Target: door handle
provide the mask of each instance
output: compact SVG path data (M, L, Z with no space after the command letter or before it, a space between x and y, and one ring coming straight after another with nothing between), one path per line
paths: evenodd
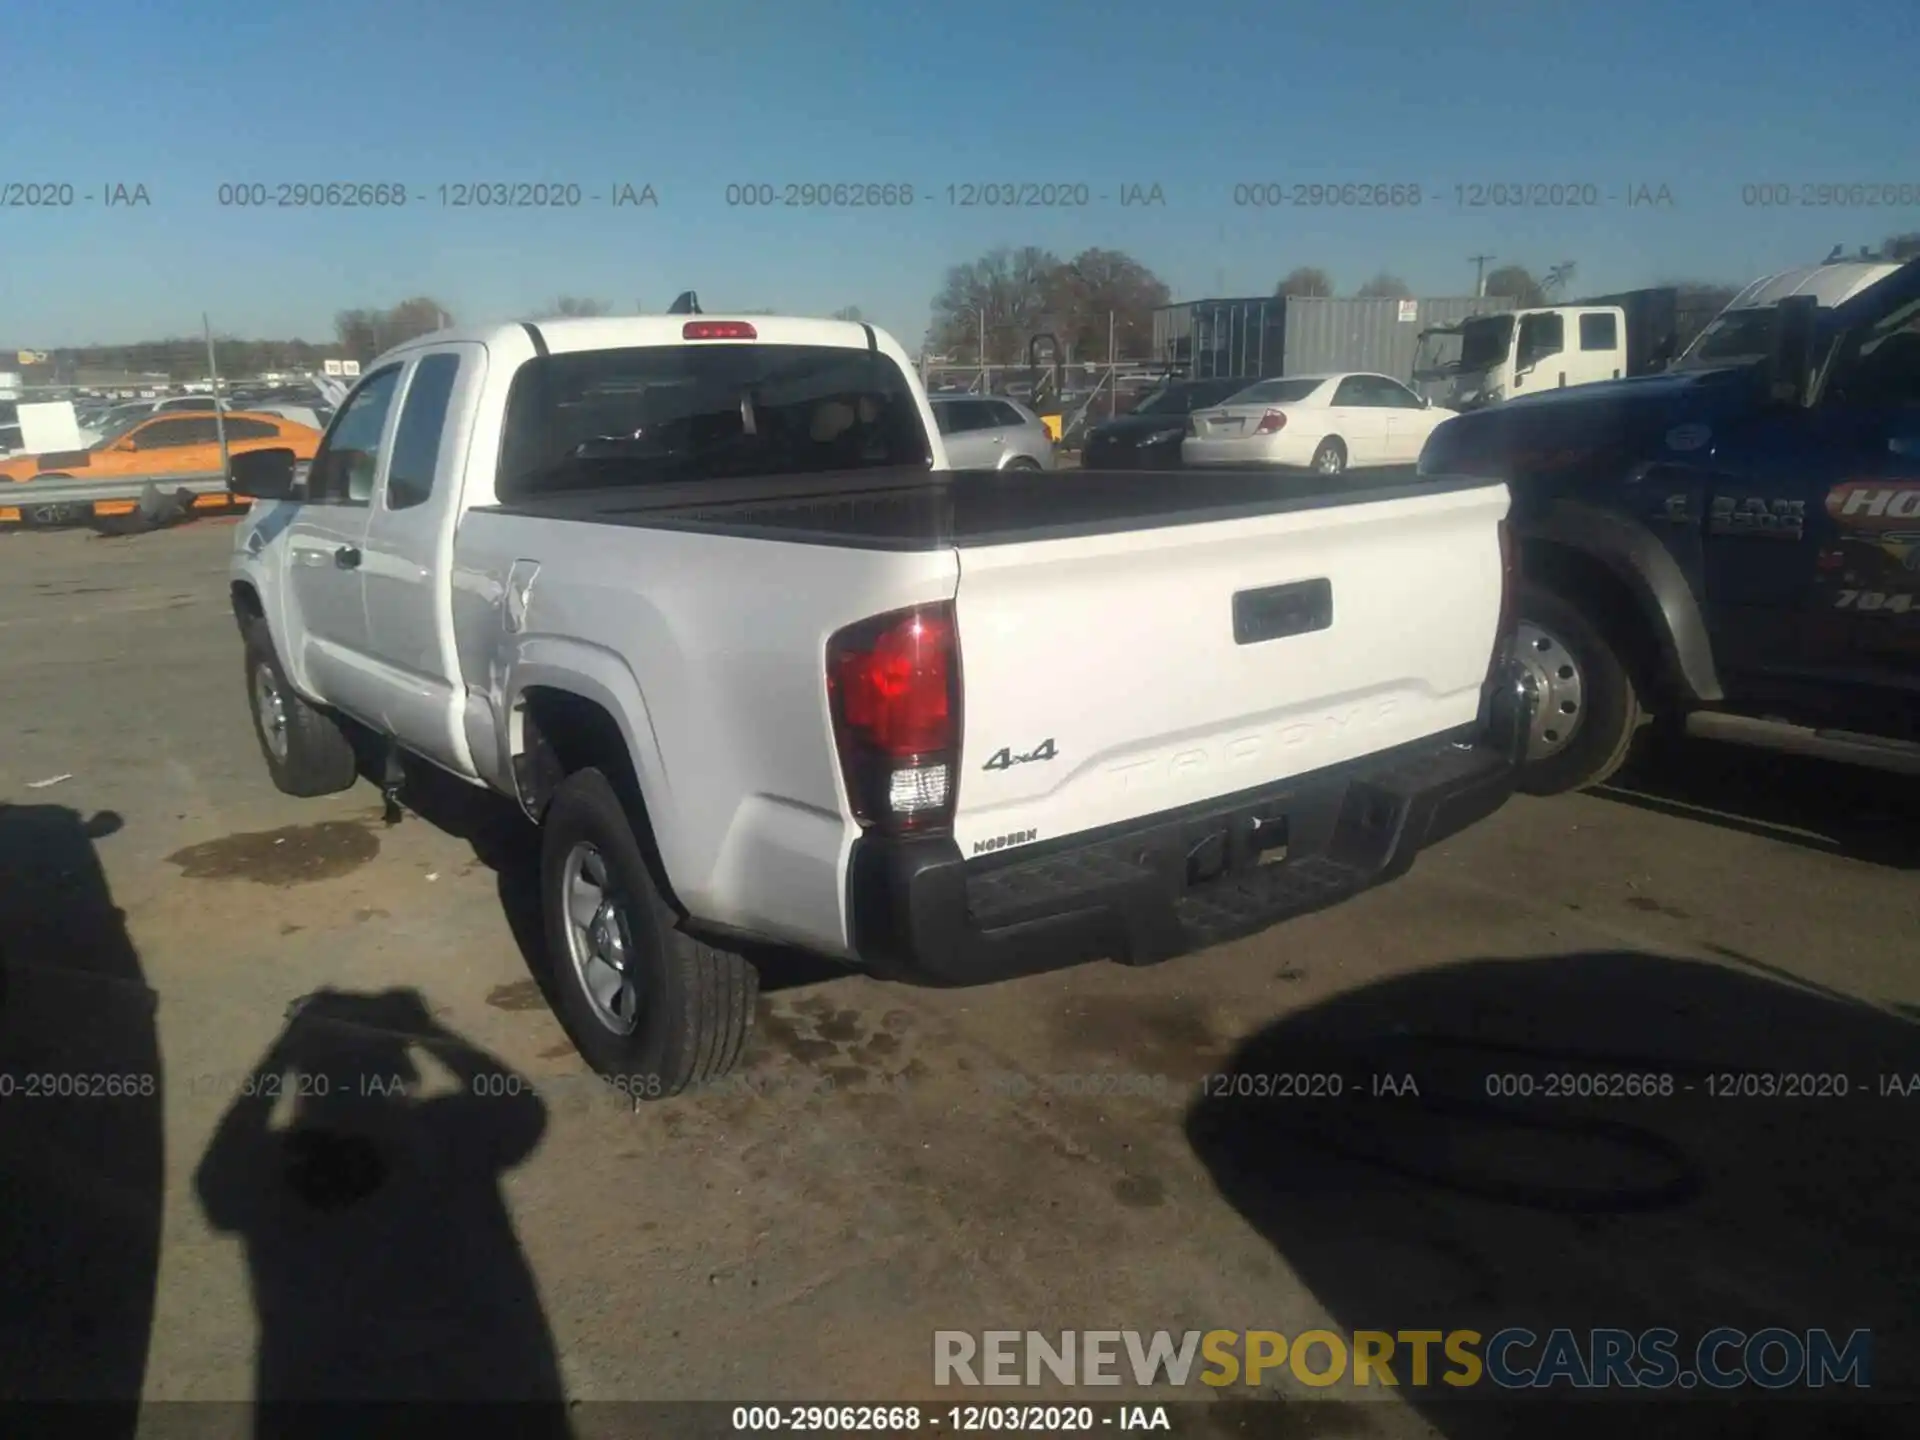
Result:
M334 555L335 564L338 568L346 570L356 569L360 567L362 556L361 552L358 548L350 546L341 546L335 550Z

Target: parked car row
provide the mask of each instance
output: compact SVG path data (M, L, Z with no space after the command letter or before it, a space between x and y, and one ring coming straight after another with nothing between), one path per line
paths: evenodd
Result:
M1093 427L1084 451L1084 463L1112 468L1163 469L1179 466L1282 467L1336 475L1351 469L1414 464L1430 433L1455 412L1434 405L1396 380L1380 374L1350 372L1255 381L1215 380L1170 382L1126 415Z

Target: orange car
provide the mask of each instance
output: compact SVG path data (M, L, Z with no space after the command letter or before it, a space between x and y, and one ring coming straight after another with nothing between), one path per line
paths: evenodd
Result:
M112 480L153 478L162 482L167 476L216 473L222 469L219 432L213 413L159 413L137 418L108 433L87 450L16 456L0 462L0 481L25 481L41 477ZM248 412L229 412L223 417L228 451L233 454L274 447L291 448L299 460L312 459L322 438L319 430L275 416Z

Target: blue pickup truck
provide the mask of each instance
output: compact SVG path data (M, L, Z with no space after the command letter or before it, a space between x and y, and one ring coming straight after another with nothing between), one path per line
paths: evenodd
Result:
M1437 428L1420 458L1420 474L1505 479L1514 493L1513 529L1522 576L1517 642L1540 695L1521 788L1543 795L1600 784L1620 767L1640 726L1654 717L1694 733L1920 774L1920 260L1910 262L1834 306L1804 294L1747 317L1661 374L1552 392L1464 415Z

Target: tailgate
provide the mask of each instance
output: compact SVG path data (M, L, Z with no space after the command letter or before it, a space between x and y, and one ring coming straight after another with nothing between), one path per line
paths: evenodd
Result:
M1322 507L1245 519L961 549L957 609L963 679L963 745L954 834L964 856L1060 837L1239 792L1474 722L1494 645L1503 585L1498 526L1510 502L1500 486L1374 500L1344 497Z

